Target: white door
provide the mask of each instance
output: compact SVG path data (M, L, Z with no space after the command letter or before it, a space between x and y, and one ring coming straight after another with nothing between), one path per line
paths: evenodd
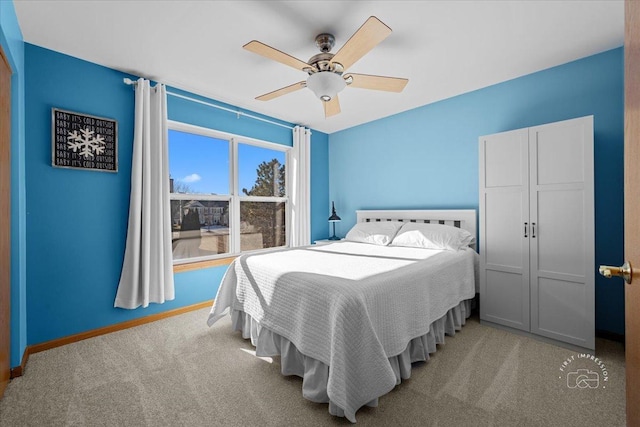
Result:
M593 116L529 128L530 168L530 217L531 225L530 248L531 332L591 349L595 349L594 204L593 158Z
M480 197L480 314L482 320L528 331L530 326L529 275L529 235L531 231L529 217L529 198L528 133L527 128L483 137L479 139Z

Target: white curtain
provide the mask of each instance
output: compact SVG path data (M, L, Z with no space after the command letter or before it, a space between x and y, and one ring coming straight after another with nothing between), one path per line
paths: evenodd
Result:
M174 280L173 276L169 192L168 142L166 86L158 84L152 89L148 80L140 79L136 83L135 100L135 119L129 216L125 255L114 307L133 309L140 306L147 307L150 302L159 303L174 299Z
M297 125L293 130L293 138L291 186L291 203L292 205L290 243L291 247L309 245L311 232L310 227L310 150L311 130Z

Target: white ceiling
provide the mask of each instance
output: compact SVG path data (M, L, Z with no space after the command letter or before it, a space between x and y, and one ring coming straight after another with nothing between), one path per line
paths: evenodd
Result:
M13 0L24 41L95 63L160 82L270 116L330 133L621 46L624 38L624 4L622 0L516 1L151 1L144 0L111 1ZM304 89L270 101L256 101L254 97L305 79L305 73L244 50L241 46L255 39L305 61L319 52L314 41L317 33L333 33L336 39L335 53L371 14L376 16L394 30L390 36L348 70L355 73L404 77L410 80L404 91L398 94L347 87L340 95L342 114L325 119L321 103L310 90Z

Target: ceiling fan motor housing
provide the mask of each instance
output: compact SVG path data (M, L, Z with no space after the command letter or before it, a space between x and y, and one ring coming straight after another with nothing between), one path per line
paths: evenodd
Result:
M343 70L341 65L336 63L332 63L331 60L334 55L330 53L319 53L310 58L308 62L310 66L310 70L304 70L311 74L317 71L326 71L337 72L341 74Z
M324 53L328 52L332 49L335 44L335 39L333 35L328 33L323 33L316 36L316 44L320 51Z
M332 63L331 61L334 56L335 55L329 52L335 44L335 39L332 34L324 33L316 36L316 44L322 53L317 54L310 58L308 62L310 66L309 68L304 70L310 75L316 72L328 71L340 74L344 71L344 67L338 63Z

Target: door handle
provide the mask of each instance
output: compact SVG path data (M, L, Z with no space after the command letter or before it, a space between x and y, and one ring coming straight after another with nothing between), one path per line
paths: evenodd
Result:
M602 265L599 268L599 273L603 276L607 278L611 278L613 276L618 276L622 277L627 284L631 284L632 280L632 269L631 264L626 260L623 265L619 267L617 267Z
M528 222L525 222L524 225L524 237L527 238L528 236Z
M536 223L534 222L532 222L532 238L536 238L535 231Z

